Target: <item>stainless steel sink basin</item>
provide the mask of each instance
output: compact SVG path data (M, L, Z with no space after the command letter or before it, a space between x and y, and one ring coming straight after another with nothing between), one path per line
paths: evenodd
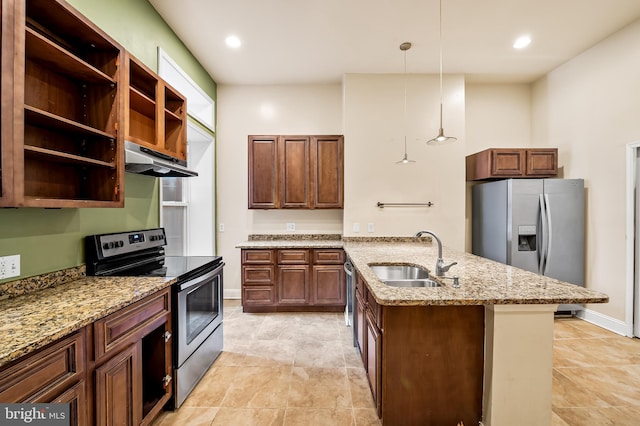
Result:
M430 277L428 271L419 267L410 265L370 265L371 270L382 280L404 280L425 279Z
M385 284L396 287L440 287L441 284L429 278L429 272L422 268L411 265L369 265L371 269Z
M405 280L382 280L385 284L396 287L440 287L441 285L437 282L433 280L429 279L407 279Z

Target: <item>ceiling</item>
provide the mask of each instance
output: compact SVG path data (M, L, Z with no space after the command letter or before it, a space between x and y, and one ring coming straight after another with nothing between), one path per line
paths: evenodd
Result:
M398 46L408 40L414 45L407 53L407 73L438 73L439 65L439 0L148 0L156 9L218 84L283 84L338 83L344 73L404 73L403 53ZM531 82L640 17L640 0L442 0L443 73L465 74L471 82ZM523 34L529 34L533 41L528 48L517 51L512 46L514 39ZM233 33L242 40L242 46L235 50L225 46L225 38Z

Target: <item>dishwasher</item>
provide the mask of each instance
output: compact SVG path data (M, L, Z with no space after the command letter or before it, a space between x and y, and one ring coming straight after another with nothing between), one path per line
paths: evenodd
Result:
M344 265L344 269L346 274L346 297L345 316L345 320L346 326L353 328L353 343L354 347L357 346L357 339L356 335L357 331L355 328L354 315L355 287L353 282L354 278L354 273L353 266L348 258Z

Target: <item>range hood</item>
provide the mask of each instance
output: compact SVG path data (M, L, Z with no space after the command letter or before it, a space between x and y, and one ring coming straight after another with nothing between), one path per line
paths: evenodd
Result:
M198 173L187 169L187 162L154 151L129 141L125 141L125 171L132 173L141 174L158 177L189 177L198 176Z

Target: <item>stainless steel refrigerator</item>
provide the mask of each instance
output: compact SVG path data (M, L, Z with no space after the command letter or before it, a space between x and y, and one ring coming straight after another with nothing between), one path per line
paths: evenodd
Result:
M584 287L584 179L509 179L474 185L472 196L472 252L477 255L510 265ZM558 312L574 311L582 309L582 305L559 305Z

